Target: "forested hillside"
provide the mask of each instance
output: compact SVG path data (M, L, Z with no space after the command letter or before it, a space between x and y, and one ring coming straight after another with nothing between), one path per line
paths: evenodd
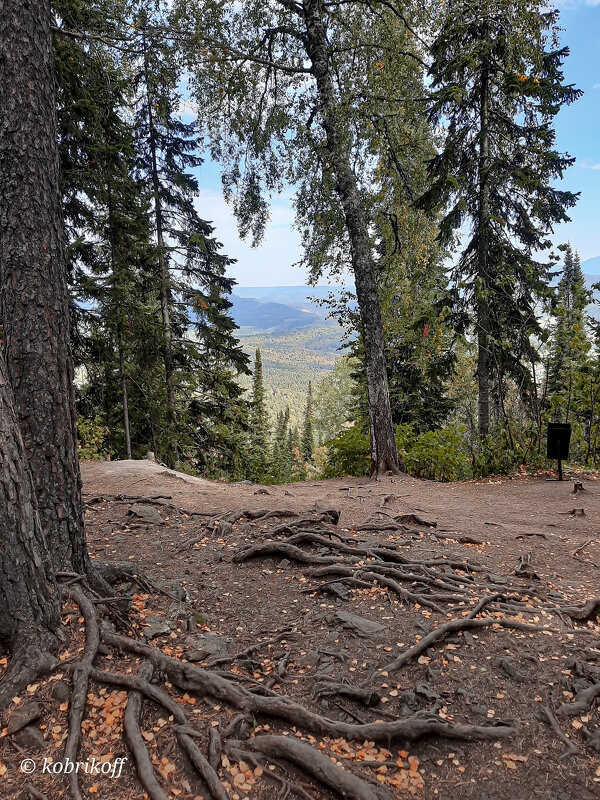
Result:
M242 335L239 340L247 355L252 355L256 348L260 348L262 355L267 407L272 420L289 405L291 422L300 425L304 412L305 400L308 383L318 384L324 376L331 372L344 349L341 343L342 330L337 324L332 326L295 330L286 335L280 334L266 334ZM251 383L249 377L240 381L242 386L249 388Z

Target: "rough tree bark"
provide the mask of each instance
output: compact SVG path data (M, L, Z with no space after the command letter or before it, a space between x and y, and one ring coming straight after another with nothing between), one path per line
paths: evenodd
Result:
M316 82L327 146L338 195L343 209L351 247L351 254L365 353L371 441L371 473L374 477L387 471L399 473L398 458L393 429L386 364L384 335L367 218L361 200L356 178L351 166L350 149L334 87L329 59L323 0L303 0L302 7L306 30L306 45Z
M4 708L21 687L32 681L38 674L53 663L49 651L58 641L54 633L60 625L60 610L56 586L36 506L34 488L17 420L13 396L9 383L3 358L0 353L0 652L11 652L10 665L0 685L0 709Z
M41 524L55 568L88 572L89 560L84 537L80 474L78 461L72 363L70 349L66 262L59 177L54 67L49 0L2 0L0 19L0 223L0 283L2 291L7 370L15 399L19 425L34 484Z

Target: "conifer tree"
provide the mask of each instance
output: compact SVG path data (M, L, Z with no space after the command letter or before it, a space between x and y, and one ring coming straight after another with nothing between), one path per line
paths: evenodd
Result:
M310 461L312 457L314 444L313 437L313 401L312 384L309 380L306 402L301 442L301 452L306 461Z
M593 346L590 356L581 404L579 412L583 421L584 429L585 452L584 461L587 465L590 461L597 465L600 460L600 332L600 321L589 317L589 321L592 333L591 339ZM600 283L596 283L591 286L595 291L600 292ZM593 302L600 303L596 298Z
M197 336L201 345L196 362L198 376L196 392L189 408L189 415L194 433L194 458L201 469L206 465L206 452L212 452L219 465L218 470L221 475L237 478L245 477L245 460L247 453L247 440L249 403L243 398L244 391L237 380L239 372L247 373L247 358L240 348L234 332L237 327L229 314L231 303L215 285L207 298L206 308L202 308L197 320Z
M136 178L131 114L127 111L131 90L128 61L121 50L112 49L107 38L106 5L102 0L87 4L74 0L58 0L54 5L58 24L55 29L54 46L57 69L57 93L63 205L65 213L72 297L71 311L75 358L83 377L78 387L78 412L86 419L100 416L109 433L108 449L117 456L131 458L135 449L144 453L152 444L146 430L147 400L136 391L139 384L156 371L148 341L160 333L152 321L154 310L142 287L148 282L153 252L149 222L149 195L145 183ZM63 31L76 31L81 35L71 36ZM143 362L137 357L143 349Z
M575 395L587 366L588 354L591 346L586 333L585 310L591 296L586 287L579 256L568 244L565 248L564 264L561 277L557 289L557 305L554 311L556 320L548 372L548 390L553 417L555 421L569 422Z
M249 460L251 476L255 479L261 479L266 476L270 460L269 443L269 427L268 414L266 406L261 353L258 347L255 353L251 406L249 423L250 433L250 451Z
M569 49L556 47L558 11L551 10L542 2L491 0L454 0L449 3L432 50L433 121L445 124L446 136L443 148L429 163L431 185L421 198L422 207L445 209L440 238L447 244L466 222L472 227L453 275L454 309L458 325L472 325L476 336L478 354L479 436L484 439L490 428L490 399L495 375L501 388L504 374L513 375L527 389L530 364L536 359L529 337L540 332L536 306L548 297L548 264L537 260L535 255L551 246L548 236L554 224L567 220L567 209L576 203L576 194L555 188L554 182L574 160L554 150L555 136L553 121L561 106L576 99L580 93L571 85L563 84L562 64Z
M202 158L198 155L201 145L193 125L180 120L182 65L178 47L170 32L170 11L156 6L149 0L138 0L134 4L133 23L139 54L134 84L136 95L135 125L139 175L151 186L152 204L152 227L156 245L156 280L162 328L162 349L166 395L166 444L165 457L171 467L182 454L198 447L188 398L203 389L202 380L208 375L205 355L215 337L219 337L221 361L225 355L233 374L247 371L247 359L233 334L234 326L228 314L230 306L224 295L231 291L234 281L225 276L225 269L232 261L220 251L221 245L213 236L214 228L199 216L194 202L199 190L197 177L191 172L202 164Z

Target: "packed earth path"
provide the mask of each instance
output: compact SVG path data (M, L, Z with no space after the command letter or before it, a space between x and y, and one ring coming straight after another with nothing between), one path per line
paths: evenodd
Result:
M65 645L55 670L14 700L0 737L0 797L44 798L93 797L104 800L175 799L350 798L354 800L409 798L500 800L591 800L600 796L600 479L580 472L561 483L547 481L545 474L444 485L395 475L376 482L350 478L272 486L207 481L170 471L151 461L83 463L87 535L94 563L114 585L115 597L91 602L76 577L63 576ZM78 775L67 775L65 752L83 764ZM26 775L19 765L29 758L37 769Z

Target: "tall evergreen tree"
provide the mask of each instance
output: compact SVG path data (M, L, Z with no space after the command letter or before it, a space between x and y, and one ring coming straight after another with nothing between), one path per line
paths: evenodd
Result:
M286 456L289 472L285 479L289 481L302 480L306 479L304 459L302 452L302 443L300 429L296 425L288 429L286 444Z
M261 479L266 476L270 460L270 452L269 443L270 429L266 405L262 361L260 350L258 347L255 353L251 406L249 423L250 433L250 451L248 460L250 465L251 476L255 479Z
M550 247L548 236L554 224L568 219L566 210L575 204L577 195L555 188L554 182L574 160L555 151L553 120L563 104L572 102L581 94L571 85L564 85L561 67L569 49L556 47L556 27L559 14L541 2L490 0L451 0L432 48L433 119L446 127L444 147L430 162L431 185L421 198L423 208L447 208L441 226L441 241L448 244L456 231L468 222L471 230L453 275L455 310L462 323L472 325L477 341L478 356L479 436L486 437L490 424L490 396L495 375L500 387L507 372L527 387L530 364L535 357L530 341L532 333L540 333L536 305L548 297L548 264L536 260L535 254Z
M548 371L548 393L554 421L569 422L576 390L586 368L591 344L588 339L586 331L585 310L590 300L590 294L586 288L579 256L568 243L565 249L564 265L557 289L557 303L554 313L556 320L553 336L552 349Z
M131 114L128 109L131 89L128 57L110 44L115 33L106 19L119 20L104 0L84 4L78 0L56 0L54 46L57 69L57 93L63 205L65 215L72 300L71 309L75 359L83 377L78 387L78 412L86 418L100 417L109 431L109 449L118 456L131 457L134 449L148 449L149 443L143 422L145 405L134 390L134 403L130 404L131 387L156 371L149 358L148 340L159 332L152 322L153 310L142 293L142 284L147 283L152 254L148 191L144 182L136 178ZM147 354L141 372L134 374L140 348ZM121 21L122 44L128 42L125 23ZM136 410L132 417L130 405Z
M232 261L220 251L221 245L213 236L214 228L199 216L195 202L198 192L198 181L192 171L201 165L200 143L193 124L183 122L180 117L182 62L170 31L170 10L156 7L150 0L135 0L132 24L139 49L138 69L133 83L136 91L135 132L139 175L151 186L152 204L152 225L156 246L156 284L159 298L166 397L166 459L172 466L182 453L197 445L189 417L189 398L203 390L202 379L208 376L206 354L215 338L219 337L220 359L227 357L229 366L234 373L247 371L247 359L233 334L234 326L228 314L231 303L224 298L235 282L225 276L225 269Z
M309 381L307 393L302 433L301 442L301 448L302 454L306 461L310 461L312 458L314 444L313 429L313 403L312 382Z
M100 416L110 432L110 449L119 457L152 449L172 466L179 457L204 470L209 459L229 468L240 460L235 437L242 439L246 406L236 377L247 370L247 359L236 338L227 298L234 282L224 276L230 261L222 252L211 225L199 217L196 208L198 182L193 172L201 163L193 125L184 124L179 117L181 62L170 28L168 7L145 0L134 0L122 7L106 9L106 1L57 0L55 48L59 73L60 140L63 166L63 199L67 217L73 293L79 300L73 304L78 358L84 378L79 391L79 409L85 416Z
M221 476L244 477L247 452L249 403L243 398L244 391L237 379L239 372L247 373L247 357L240 349L235 334L236 325L229 314L231 302L223 297L218 287L214 286L207 298L206 308L201 308L197 318L198 339L202 346L195 364L199 374L196 386L195 396L189 407L189 417L194 431L193 458L201 468L206 464L206 453L213 452Z

